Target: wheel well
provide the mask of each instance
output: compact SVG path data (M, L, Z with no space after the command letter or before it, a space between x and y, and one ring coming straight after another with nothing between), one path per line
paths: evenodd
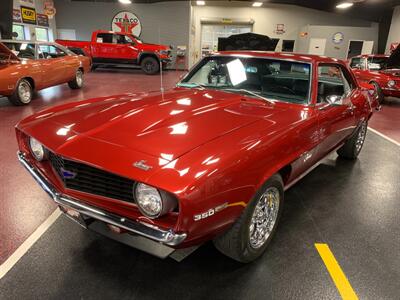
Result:
M33 91L34 89L35 91L35 83L33 79L34 78L28 77L23 77L25 78L21 78L27 80L31 86Z
M150 53L145 53L141 55L139 60L139 64L147 57L151 57L155 58L159 63L159 61L158 57L154 54Z
M280 174L282 178L284 184L286 184L289 179L290 175L292 171L292 168L290 164L282 168L278 171L278 174Z

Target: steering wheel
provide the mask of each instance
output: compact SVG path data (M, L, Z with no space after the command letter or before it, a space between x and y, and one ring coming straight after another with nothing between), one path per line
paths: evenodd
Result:
M278 93L287 93L287 92L291 94L292 95L296 95L296 94L293 90L288 87L284 86L275 86L271 88L270 91Z

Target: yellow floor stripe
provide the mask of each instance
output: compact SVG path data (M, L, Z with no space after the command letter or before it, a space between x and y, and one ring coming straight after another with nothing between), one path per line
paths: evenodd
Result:
M353 300L358 298L341 268L327 244L320 244L316 243L315 246L321 257L325 265L341 296L345 300Z

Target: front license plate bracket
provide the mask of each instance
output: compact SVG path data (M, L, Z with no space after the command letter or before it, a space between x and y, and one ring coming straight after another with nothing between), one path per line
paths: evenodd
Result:
M81 213L75 210L68 207L65 207L60 205L59 207L60 209L64 214L66 216L70 219L77 223L84 228L87 229L89 224L88 223L84 218Z

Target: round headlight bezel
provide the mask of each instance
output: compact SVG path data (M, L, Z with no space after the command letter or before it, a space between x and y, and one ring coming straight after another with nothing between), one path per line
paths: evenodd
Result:
M389 88L393 88L396 84L397 83L393 80L389 80L387 84L387 85Z
M141 213L147 217L153 219L158 218L161 214L163 210L163 203L161 195L158 189L143 183L137 183L134 187L134 198L137 205ZM146 201L143 197L147 196L142 194L146 192L139 189L144 188L148 190L148 193L151 193L159 199L159 203L158 204L159 208L156 212L151 212L145 205L142 201Z
M42 161L46 159L47 159L47 151L45 148L39 141L32 137L29 137L29 143L28 141L30 151L33 157L38 161Z
M160 217L174 210L177 206L177 201L175 197L168 193L164 191L144 183L139 182L134 185L133 190L134 200L137 205L140 212L146 217L151 219L155 219ZM160 200L159 204L160 208L158 211L153 213L146 209L140 199L141 195L139 195L139 187L144 187L153 191L153 195L157 195Z

